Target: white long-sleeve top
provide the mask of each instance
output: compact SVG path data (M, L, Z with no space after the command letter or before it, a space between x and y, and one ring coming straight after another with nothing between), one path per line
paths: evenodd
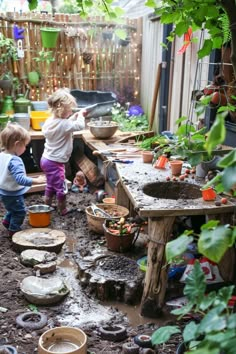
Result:
M42 132L45 137L45 142L44 151L42 156L49 160L61 163L67 163L71 155L73 147L73 132L79 130L84 129L85 125L84 117L80 114L76 119L76 114L71 117L66 119L51 117L46 120L42 128Z

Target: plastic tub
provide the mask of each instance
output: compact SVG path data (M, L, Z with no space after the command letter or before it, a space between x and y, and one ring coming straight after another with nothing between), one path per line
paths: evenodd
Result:
M30 128L30 117L28 113L15 113L14 116L14 121L23 127L27 130L31 129Z
M31 103L34 111L44 111L48 110L48 105L47 101L32 101Z
M56 327L45 332L40 336L38 346L38 354L55 354L59 353L64 354L87 354L87 336L82 330L78 328L68 327L61 327Z
M50 116L50 112L48 111L31 111L30 115L30 119L31 125L34 130L42 130L42 127L47 118Z

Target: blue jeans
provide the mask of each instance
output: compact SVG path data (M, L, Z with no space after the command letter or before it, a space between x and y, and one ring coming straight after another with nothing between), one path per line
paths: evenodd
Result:
M21 230L21 225L23 224L26 214L26 210L24 201L24 197L23 195L17 196L5 196L1 195L1 200L7 212L4 217L4 218L9 224L9 231L11 231L16 232Z

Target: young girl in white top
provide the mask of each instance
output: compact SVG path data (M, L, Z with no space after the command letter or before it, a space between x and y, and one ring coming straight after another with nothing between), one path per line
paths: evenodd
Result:
M48 105L52 112L52 116L46 120L42 128L42 131L45 137L45 142L44 151L40 163L41 169L45 172L47 181L45 192L45 203L51 206L53 197L55 194L57 201L58 210L61 215L65 215L69 212L66 206L65 177L65 164L68 162L72 152L73 146L73 132L83 129L85 125L84 117L85 111L76 112L76 113L72 115L72 109L77 106L75 98L71 95L67 89L59 89L50 96L48 100Z
M0 179L0 198L5 207L6 211L7 211L2 221L3 226L8 229L9 235L10 237L16 232L20 231L26 214L26 210L24 200L24 195L33 184L40 184L45 182L45 177L41 176L33 178L27 177L25 167L21 158L20 157L25 151L26 147L30 141L30 137L29 132L18 124L9 123L3 130L1 133L1 145L2 151L0 154L0 164L1 168Z

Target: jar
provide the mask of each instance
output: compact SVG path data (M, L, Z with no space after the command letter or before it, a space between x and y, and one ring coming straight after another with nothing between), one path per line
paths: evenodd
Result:
M29 99L25 98L23 94L19 94L18 93L17 98L14 103L14 107L15 113L28 113L30 108L31 108L31 101Z
M14 113L14 111L13 100L11 96L5 96L3 103L2 109L2 113L4 113L10 117L13 117Z

